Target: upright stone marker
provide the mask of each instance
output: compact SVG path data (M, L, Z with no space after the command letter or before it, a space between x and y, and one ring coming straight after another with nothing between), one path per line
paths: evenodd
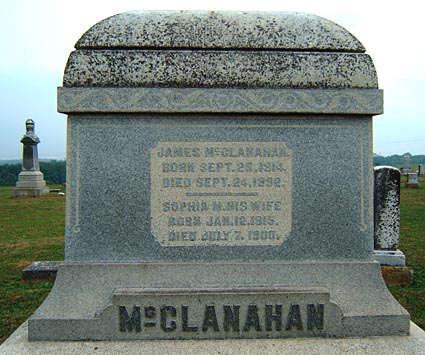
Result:
M38 156L38 151L37 146L40 141L34 130L35 125L33 119L29 119L25 121L26 129L26 133L21 140L23 147L23 156L22 171L18 176L18 180L16 184L16 188L12 191L13 197L38 197L49 193L49 189L46 185L43 174L40 170Z
M400 171L396 168L388 166L378 166L374 168L374 247L375 258L379 261L381 265L405 266L405 255L398 249L400 240Z
M420 182L418 177L418 173L408 173L406 174L407 178L407 182L406 180L405 185L407 188L420 188Z
M63 85L58 91L58 110L68 114L68 163L65 262L59 269L55 285L47 300L29 320L30 340L259 338L400 335L409 334L409 315L388 292L381 276L379 265L373 258L372 115L382 113L382 98L373 64L360 42L342 27L314 15L294 13L184 12L133 12L113 16L93 26L80 39L66 66Z
M400 233L400 172L397 168L382 166L374 167L374 179L375 183L374 194L375 207L374 212L375 249L390 250L395 250L399 247Z
M410 173L411 169L410 162L410 157L409 155L405 155L404 157L403 155L403 166L402 170L403 174L407 174Z

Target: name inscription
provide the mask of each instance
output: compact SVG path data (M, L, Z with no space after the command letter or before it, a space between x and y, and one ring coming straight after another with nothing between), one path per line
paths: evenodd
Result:
M301 331L305 330L312 331L323 330L324 324L324 304L305 304L305 309L301 311L301 305L297 303L292 303L288 306L280 304L250 304L246 305L236 304L224 304L220 306L213 304L206 304L202 307L196 307L195 311L191 309L189 305L164 305L158 306L152 305L127 307L122 305L118 306L119 318L119 332L139 332L148 331L153 328L166 333L175 332L251 332L262 332ZM192 321L192 316L196 321Z
M291 229L292 175L292 152L284 142L160 142L151 152L151 231L155 238L164 246L191 246L214 245L234 246L255 245L278 245L287 237Z

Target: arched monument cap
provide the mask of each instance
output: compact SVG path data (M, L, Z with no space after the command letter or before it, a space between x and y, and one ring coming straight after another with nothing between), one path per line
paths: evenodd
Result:
M199 11L133 11L112 16L92 26L77 42L75 51L70 54L64 73L63 84L59 94L58 106L59 112L176 112L294 112L378 114L382 112L382 91L378 90L378 80L373 62L361 43L347 30L327 19L311 14L291 12L231 12ZM224 103L217 99L217 95L226 99Z
M194 11L133 11L115 15L99 22L89 29L76 44L76 49L99 49L103 48L136 49L191 49L195 48L204 49L228 49L330 51L363 53L366 49L349 31L329 20L312 14L293 12L238 12Z

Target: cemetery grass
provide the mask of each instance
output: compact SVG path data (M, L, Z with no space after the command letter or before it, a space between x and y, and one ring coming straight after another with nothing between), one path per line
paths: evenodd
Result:
M412 189L404 187L405 178L402 176L401 189L401 197L400 216L401 220L400 241L400 248L406 256L406 266L413 270L413 283L405 286L389 287L390 291L394 296L408 311L411 315L412 321L425 330L425 186L424 180L420 189Z
M63 196L58 196L55 192L40 198L24 198L14 199L10 198L13 187L0 187L0 344L24 321L28 318L47 296L53 284L52 282L26 283L21 280L21 270L34 261L53 260L63 260L63 245L65 200ZM61 188L61 186L49 186L53 188Z
M34 312L48 294L53 284L53 282L26 283L21 280L21 270L34 261L53 260L63 260L63 243L65 199L53 193L40 198L18 199L10 198L13 187L0 187L0 339L0 344ZM425 188L417 189L405 189L402 185L401 192L401 250L406 254L408 266L414 270L413 284L406 286L390 287L390 291L410 313L413 321L425 330ZM61 186L49 186L57 189Z

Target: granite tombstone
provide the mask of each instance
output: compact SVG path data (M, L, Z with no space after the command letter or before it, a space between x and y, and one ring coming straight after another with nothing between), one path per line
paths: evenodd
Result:
M67 183L65 263L60 266L53 291L29 321L29 340L221 339L226 338L339 337L409 334L409 314L392 298L382 279L378 263L373 258L372 116L382 113L382 95L372 61L359 41L345 29L327 20L313 15L296 13L184 12L133 12L116 15L93 26L80 38L66 65L63 83L58 92L58 111L68 114Z
M374 247L375 258L379 261L381 265L405 266L405 256L403 252L399 250L400 236L400 179L401 175L399 169L389 166L378 166L374 168Z
M16 187L12 192L13 197L38 197L49 193L49 189L46 185L43 173L40 171L37 146L41 141L35 133L35 122L31 119L27 119L25 123L26 127L26 132L21 141L23 148L22 171L19 173Z

